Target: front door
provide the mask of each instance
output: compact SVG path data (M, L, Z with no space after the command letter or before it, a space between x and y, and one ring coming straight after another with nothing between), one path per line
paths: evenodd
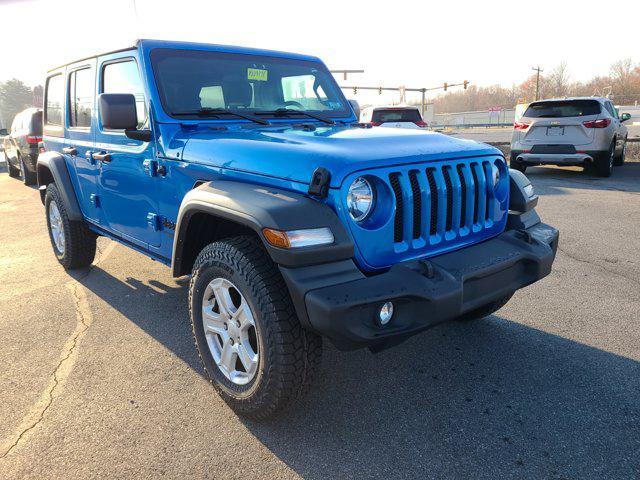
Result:
M99 194L102 212L106 228L126 240L144 247L160 245L159 219L156 215L158 207L157 196L157 178L153 176L154 170L150 164L154 159L154 150L152 142L143 142L130 139L121 131L103 129L98 113L97 119L98 125L94 157L100 165L99 184ZM143 126L147 121L145 97L137 62L134 57L100 59L99 93L133 93L138 101L138 114L139 126Z
M98 223L100 219L99 205L97 201L97 184L98 166L91 156L95 139L95 132L93 122L93 111L95 107L95 72L96 60L92 59L71 66L67 68L66 82L67 102L65 127L66 131L63 153L68 157L75 170L80 191L81 207L86 217Z

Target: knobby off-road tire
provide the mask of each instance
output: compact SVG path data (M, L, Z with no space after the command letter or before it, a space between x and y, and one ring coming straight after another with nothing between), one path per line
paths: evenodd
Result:
M459 317L458 320L467 322L484 318L494 313L506 305L513 295L513 293L511 293L495 301L482 306L476 309L466 313Z
M189 288L189 311L195 343L207 377L224 401L238 414L255 419L264 419L287 407L307 391L320 364L322 348L321 338L303 328L299 322L283 278L258 239L250 236L239 236L212 243L202 250L195 261ZM250 351L255 360L251 369L245 367L243 361L248 356L240 354ZM243 327L249 324L248 331L253 335L246 341L241 339ZM229 351L235 352L235 358L223 355L228 342L232 346ZM232 377L228 375L231 369L237 370ZM228 299L220 302L219 297ZM244 320L235 322L242 316Z
M60 264L66 269L82 268L90 265L95 258L96 246L96 235L88 229L82 221L74 221L70 220L58 189L54 183L48 185L45 198L45 210L49 235L54 252Z

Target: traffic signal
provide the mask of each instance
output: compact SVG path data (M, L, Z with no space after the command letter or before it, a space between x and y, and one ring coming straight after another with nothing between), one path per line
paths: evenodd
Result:
M445 92L446 90L447 92L448 87L448 83L445 82L443 86Z
M466 91L469 82L466 80L464 80L463 85L463 87Z
M380 96L382 93L382 87L379 87L378 91Z
M353 94L356 95L357 93L357 87L353 87Z

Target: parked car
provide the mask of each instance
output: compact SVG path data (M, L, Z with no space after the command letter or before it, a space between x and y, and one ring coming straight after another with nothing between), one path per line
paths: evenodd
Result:
M418 107L410 106L377 106L375 107L368 107L363 109L360 116L360 121L364 123L368 123L374 126L399 128L420 129L428 129L430 125L424 122Z
M523 173L510 171L500 151L488 145L409 130L365 128L325 65L317 58L295 54L203 44L142 40L136 46L57 67L49 72L45 82L44 151L38 159L38 177L53 253L66 269L88 267L94 259L97 235L105 235L171 267L174 277L190 275L188 308L196 346L206 373L221 397L239 413L261 419L290 404L308 388L320 361L323 336L343 350L368 347L378 352L445 320L482 318L502 307L516 291L549 274L558 244L558 231L541 222L535 211L537 197Z
M1 130L0 128L0 153L2 153L2 155L0 155L0 160L4 160L5 159L4 154L4 139L9 133L6 129L2 128Z
M580 165L593 167L597 175L604 177L610 176L614 165L619 166L624 164L628 131L623 123L631 117L626 113L620 115L609 99L596 97L581 97L556 100L545 100L531 103L520 119L515 122L511 143L511 167L523 172L530 165Z
M36 167L37 159L39 154L38 143L42 141L42 109L34 108L29 108L17 114L13 121L10 133L3 139L3 143L7 164L8 174L13 177L22 177L23 181L27 186L36 183Z

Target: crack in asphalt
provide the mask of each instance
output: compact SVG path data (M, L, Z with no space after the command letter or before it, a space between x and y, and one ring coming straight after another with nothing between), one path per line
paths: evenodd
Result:
M568 252L564 249L558 246L558 250L568 257L576 261L594 266L615 276L622 278L635 284L640 286L640 281L636 280L635 278L624 275L614 270L609 269L600 264L595 262L591 260L587 260L576 256Z
M93 270L109 255L115 246L115 242L111 242L103 252L98 247L99 257L81 276L66 285L71 291L74 300L76 315L79 322L70 340L65 343L70 345L62 351L66 352L57 365L52 375L47 388L35 406L42 405L38 412L33 412L27 415L20 432L4 452L0 454L0 459L5 458L21 442L25 435L41 423L53 402L56 391L69 376L73 368L74 362L72 356L77 355L77 349L80 339L87 331L93 320L91 312L83 286L80 282L88 277Z

